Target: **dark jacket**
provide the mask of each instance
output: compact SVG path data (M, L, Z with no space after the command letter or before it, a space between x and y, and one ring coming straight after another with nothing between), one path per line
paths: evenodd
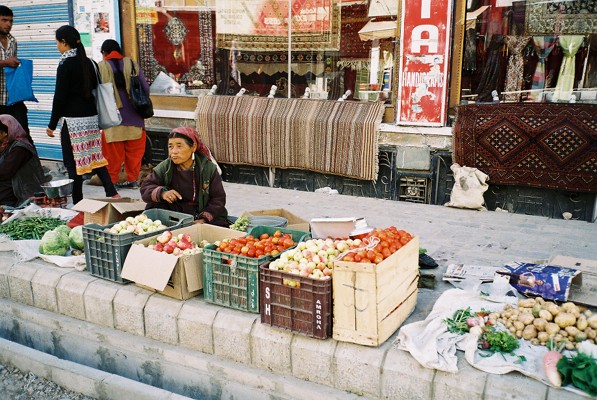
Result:
M204 218L211 224L223 226L228 226L227 215L227 211L225 207L226 197L221 176L217 171L216 167L206 156L196 153L195 172L197 186L197 208L193 214L196 219ZM177 166L168 158L157 165L152 173L143 183L140 189L142 199L148 204L147 208L151 208L172 209L169 204L161 199L161 194L163 190L173 189L180 192L180 188L171 186L172 178L173 174L177 173Z
M29 143L21 140L15 140L4 154L0 155L0 167L2 171L11 175L10 180L14 196L9 196L12 200L17 199L16 204L7 204L10 202L0 198L0 204L4 204L14 206L20 205L34 195L43 192L41 184L48 181L44 175L42 167L35 148ZM10 154L19 154L18 159L14 159ZM22 155L27 153L31 155L28 157L22 157Z

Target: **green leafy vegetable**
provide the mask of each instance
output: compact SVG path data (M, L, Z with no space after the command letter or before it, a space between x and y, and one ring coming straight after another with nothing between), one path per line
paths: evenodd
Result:
M559 360L557 364L557 370L562 376L562 382L564 385L571 384L592 396L597 396L597 361L591 356L581 352L579 352L573 357L564 357Z
M243 216L239 218L231 225L230 224L230 229L246 232L250 224L249 220L247 216Z
M448 331L452 333L464 334L469 332L470 328L467 324L467 319L471 317L475 317L478 315L472 312L470 307L464 309L460 309L455 312L452 318L448 318L444 320L448 327Z
M519 345L519 342L517 338L506 331L500 331L490 326L486 326L484 331L480 338L481 348L494 353L498 353L513 354L514 350L518 349Z

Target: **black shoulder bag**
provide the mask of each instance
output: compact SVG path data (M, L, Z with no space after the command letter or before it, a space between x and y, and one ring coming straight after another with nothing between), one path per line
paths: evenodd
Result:
M149 118L154 115L153 106L149 94L144 89L140 81L139 76L136 71L135 64L131 59L132 69L130 80L130 98L133 105L138 114L144 118Z

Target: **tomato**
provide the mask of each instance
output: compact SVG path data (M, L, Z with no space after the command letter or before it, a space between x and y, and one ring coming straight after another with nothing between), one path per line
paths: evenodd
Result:
M354 262L354 255L352 253L348 253L350 254L345 255L342 260L343 261L350 262Z
M389 242L385 240L384 240L380 242L381 247L384 248L388 248L389 246Z
M403 236L402 238L401 236L400 243L403 245L407 244L410 240L411 239L405 236Z
M272 249L271 256L273 256L274 257L278 255L279 253L279 251L275 249L273 251Z
M354 262L359 262L363 259L362 258L358 253L355 255L354 256Z
M374 251L370 250L367 253L367 259L372 262L374 261L376 257L376 253Z
M247 243L247 239L245 238L238 238L235 240L239 243L243 244L243 245Z
M378 255L377 255L374 260L373 262L376 264L378 264L382 262L384 258L382 257L384 256Z
M256 249L255 252L255 256L258 258L264 255L265 254L263 250L264 249Z
M261 234L259 238L260 240L264 240L269 238L269 234L265 233Z
M255 237L251 235L247 235L246 237L245 235L245 239L248 241L254 241L255 239Z
M272 239L272 243L277 245L280 241L280 238L276 236Z
M294 241L290 238L288 238L284 240L284 244L283 244L285 248L288 248L293 246L294 245Z
M248 258L249 257L253 257L253 259L256 255L256 250L254 249L249 249L247 253Z
M392 253L389 248L384 248L382 251L382 255L384 258L388 258Z
M276 230L274 234L274 237L278 238L282 236L282 232L280 230Z

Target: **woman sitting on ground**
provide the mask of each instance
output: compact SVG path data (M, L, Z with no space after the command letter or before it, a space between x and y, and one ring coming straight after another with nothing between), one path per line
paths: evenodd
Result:
M228 227L226 204L226 197L221 176L206 146L201 142L197 133L192 127L178 127L171 131L168 137L168 144L169 158L157 165L152 173L143 183L140 189L142 198L147 204L147 208L159 208L193 215L196 223L206 223Z
M28 139L25 131L15 118L4 113L0 118L0 204L15 207L21 204L39 192L43 192L41 184L48 180L44 177L43 170L35 148Z

